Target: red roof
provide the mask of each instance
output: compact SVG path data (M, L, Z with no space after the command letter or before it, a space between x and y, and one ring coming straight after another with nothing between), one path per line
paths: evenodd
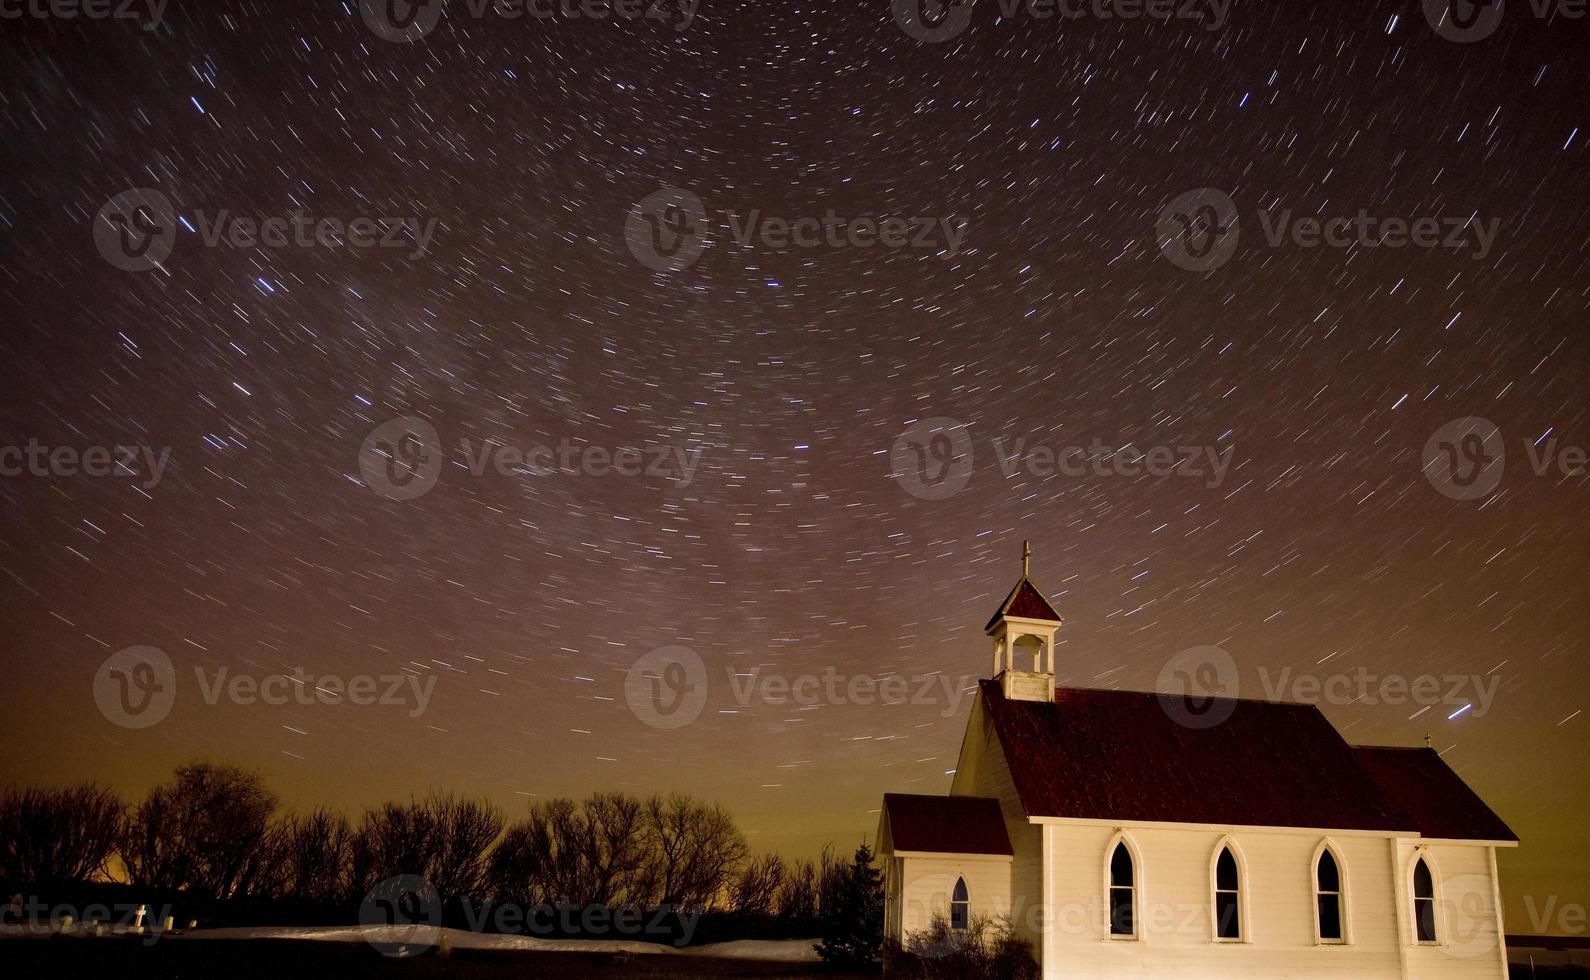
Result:
M993 798L884 794L884 809L894 850L973 854L1009 855L1013 853L998 801Z
M1355 747L1355 752L1360 762L1390 798L1414 819L1424 837L1460 840L1517 841L1516 835L1441 758L1433 749L1397 747Z
M997 682L981 683L982 698L1004 751L1024 809L1029 816L1422 833L1428 836L1513 840L1512 833L1438 760L1364 765L1359 751L1348 745L1316 706L1235 699L1219 706L1230 716L1212 727L1195 728L1177 722L1156 693L1058 688L1053 703L1007 700ZM1384 787L1387 780L1403 788L1394 794ZM1437 817L1443 807L1454 808L1451 816Z
M991 628L1002 618L1007 616L1057 622L1062 621L1060 616L1045 597L1024 576L1011 591L985 626L985 631Z

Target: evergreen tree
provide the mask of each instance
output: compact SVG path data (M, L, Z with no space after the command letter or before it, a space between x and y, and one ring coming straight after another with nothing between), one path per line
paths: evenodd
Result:
M838 966L869 966L877 960L881 952L884 902L881 872L873 866L873 856L869 847L864 844L858 848L850 865L838 869L824 885L820 912L822 942L814 948L825 962Z

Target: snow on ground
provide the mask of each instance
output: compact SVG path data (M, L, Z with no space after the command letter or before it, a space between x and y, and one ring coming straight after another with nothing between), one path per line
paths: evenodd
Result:
M358 927L332 926L324 927L241 927L202 929L177 934L171 938L212 939L291 939L342 942L368 942L385 945L416 947L416 952L439 943L444 932L454 949L519 950L653 954L685 954L704 957L785 962L819 962L813 947L816 940L738 940L683 948L632 940L589 940L544 938L519 934L488 934L456 929L401 926Z

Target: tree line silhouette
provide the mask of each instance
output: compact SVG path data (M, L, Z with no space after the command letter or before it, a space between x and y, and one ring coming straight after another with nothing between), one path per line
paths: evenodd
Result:
M400 875L423 875L446 903L513 903L523 906L644 906L718 915L715 933L815 936L827 917L839 916L854 889L855 861L841 859L830 845L816 862L752 853L731 815L720 806L680 794L644 797L601 791L579 801L563 798L535 802L513 823L492 803L441 793L371 807L355 818L327 808L287 813L259 774L232 766L195 762L181 766L137 803L128 801L92 782L59 789L17 788L0 795L0 878L7 892L47 891L108 882L201 900L206 909L238 903L351 908L379 882Z

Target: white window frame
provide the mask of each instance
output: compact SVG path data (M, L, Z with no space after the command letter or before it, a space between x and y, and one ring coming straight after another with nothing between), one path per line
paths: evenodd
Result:
M1105 939L1116 942L1139 942L1143 940L1141 912L1142 907L1143 869L1140 851L1134 839L1123 830L1116 833L1106 845L1103 864L1103 882L1106 901ZM1113 930L1113 889L1112 862L1117 847L1124 845L1132 863L1132 916L1133 932L1128 935L1116 935Z
M1248 944L1252 942L1252 926L1249 911L1249 887L1250 877L1245 855L1234 839L1228 835L1221 838L1212 851L1209 861L1209 881L1211 942L1218 944ZM1238 928L1236 937L1221 937L1219 927L1219 904L1217 896L1223 891L1218 887L1218 865L1221 854L1226 850L1230 851L1237 869L1237 904Z
M1315 937L1317 945L1334 946L1352 945L1352 929L1350 919L1348 899L1349 885L1347 867L1340 850L1328 837L1320 843L1313 855L1310 874ZM1336 894L1341 934L1341 938L1327 938L1322 935L1322 924L1319 912L1319 900L1324 894L1319 889L1319 867L1323 856L1329 852L1336 866L1339 889Z
M951 930L955 932L967 932L971 926L971 906L970 889L965 880L964 875L959 875L951 889L949 907L950 905L949 922ZM959 926L955 925L956 918L955 914L957 905L963 905L965 909L965 923ZM957 900L956 893L960 890L964 890L967 898L963 901Z
M1441 898L1442 878L1437 864L1427 850L1415 848L1407 869L1407 892L1409 901L1411 937L1415 946L1426 947L1440 947L1445 945L1445 938L1448 934L1447 924L1444 920ZM1420 939L1418 921L1419 897L1416 890L1417 868L1422 861L1427 869L1431 880L1431 918L1436 937L1431 940Z

